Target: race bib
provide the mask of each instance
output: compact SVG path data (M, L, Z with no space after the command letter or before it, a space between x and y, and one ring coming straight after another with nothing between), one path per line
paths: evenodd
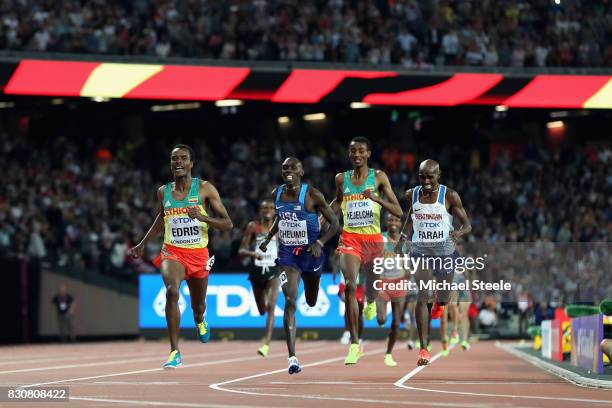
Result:
M374 203L370 198L365 200L348 201L346 209L346 219L348 227L365 227L375 224Z
M412 214L413 224L413 228L415 233L416 243L428 245L438 244L447 240L448 238L448 228L444 222L442 215L436 214L417 214Z
M263 242L263 239L256 241L255 252L263 258L259 259L255 258L254 265L260 267L272 267L276 265L275 260L277 257L277 244L276 240L272 240L268 243L266 252L264 252L259 249L259 245Z
M280 220L278 225L279 229L278 236L279 240L283 245L290 246L300 246L308 244L308 237L307 224L306 220L295 221L285 220Z
M197 219L193 219L189 217L174 217L169 221L170 229L170 245L187 245L200 244L202 241L201 224Z

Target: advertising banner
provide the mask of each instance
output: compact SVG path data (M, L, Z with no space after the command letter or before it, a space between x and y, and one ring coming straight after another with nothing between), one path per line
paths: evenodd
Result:
M572 337L571 362L573 365L581 367L591 372L600 374L603 373L603 361L602 354L600 350L600 344L603 339L603 323L602 314L576 318L572 318Z

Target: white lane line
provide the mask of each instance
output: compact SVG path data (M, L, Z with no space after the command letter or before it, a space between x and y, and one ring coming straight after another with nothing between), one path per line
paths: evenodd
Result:
M440 351L431 358L429 364L427 365L419 366L415 368L393 384L398 387L402 387L402 384L417 374L429 365L433 364L436 360L442 356L442 351ZM457 344L454 344L449 347L449 353L456 345Z
M269 406L243 405L234 405L236 404L229 405L217 404L195 403L168 402L158 401L131 400L113 399L90 397L72 397L71 395L70 400L95 402L104 403L122 404L144 406L165 406L178 407L201 408L269 408Z
M26 388L70 382L120 376L165 371L160 367L155 368L139 370L113 373L101 375L75 378L39 383L24 385L20 387ZM178 368L178 370L182 370L190 368L238 362L254 360L261 360L262 356L257 355L250 357L244 356L236 358L210 361L204 362L203 363L189 364L184 365ZM324 345L315 349L314 347L303 352L302 354L308 354L320 351L322 349L329 349L328 345ZM270 357L278 357L281 355L270 355ZM249 355L255 354L251 352Z
M281 373L286 373L288 369L284 369L274 370L248 376L234 379L210 385L209 387L218 391L227 392L246 395L257 396L284 397L294 399L298 398L302 399L351 402L370 403L380 406L381 404L396 405L421 406L448 407L464 407L468 408L481 407L488 407L491 405L485 404L475 404L473 403L465 404L454 402L444 403L446 402L419 402L400 400L390 400L366 398L344 397L338 397L314 395L283 394L277 393L248 391L225 388L223 386L254 378ZM336 357L307 364L302 366L303 368L312 367L344 360L345 357ZM386 351L386 348L380 348L364 353L364 356L371 355Z
M121 364L135 363L153 361L160 361L160 355L145 358L131 359L125 359L88 363L80 364L64 365L40 367L4 371L0 371L0 375L6 374L23 373L29 372L48 371L65 369L78 368L102 366ZM210 356L210 353L191 354L189 358L194 357L196 358ZM233 353L224 353L227 354L240 354L238 351Z
M46 358L33 359L2 361L2 366L4 367L10 365L25 364L29 364L46 363L60 361L64 362L77 360L80 361L84 360L103 359L108 357L109 353L97 355L77 356L69 356ZM138 352L131 352L133 353L119 354L113 354L113 357L117 358L120 357L128 357L133 356ZM57 350L54 354L58 354ZM153 357L153 353L149 356Z
M481 393L470 392L454 391L438 390L426 388L408 386L404 384L407 380L411 378L422 370L428 366L420 366L408 373L394 384L395 386L406 389L429 392L434 393L459 395L489 397L500 398L523 399L545 400L560 401L567 401L589 403L597 404L612 405L612 401L608 400L587 399L583 398L557 397L534 396L503 394ZM430 365L442 354L439 353L430 360Z

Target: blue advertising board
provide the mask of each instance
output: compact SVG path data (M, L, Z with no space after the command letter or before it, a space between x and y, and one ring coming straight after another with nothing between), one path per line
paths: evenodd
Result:
M258 313L251 286L246 273L210 274L208 288L206 318L211 327L240 328L261 328L265 326L265 318ZM306 304L302 284L299 291L296 315L298 328L344 328L344 303L338 298L338 284L333 282L331 274L322 274L317 305L311 308ZM166 328L165 311L165 289L161 276L156 275L140 275L139 320L140 328L146 329L157 328ZM184 281L180 290L179 307L181 311L181 328L194 328L193 316L190 304L189 289ZM275 327L282 328L284 297L280 291L275 312ZM365 322L365 327L378 327L375 319ZM438 326L437 321L433 321L434 327ZM389 315L387 327L391 320Z

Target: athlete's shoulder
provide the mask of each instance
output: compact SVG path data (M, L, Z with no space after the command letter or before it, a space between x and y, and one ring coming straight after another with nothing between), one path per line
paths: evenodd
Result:
M384 182L385 180L388 181L388 177L385 171L378 169L374 169L374 174L377 181L379 181Z
M417 187L411 187L405 191L405 196L406 198L411 199L413 193L416 188Z
M259 221L253 220L246 224L245 231L247 233L252 233L256 231L258 222Z
M335 179L336 183L342 183L344 180L344 176L345 172L340 172L335 175Z

